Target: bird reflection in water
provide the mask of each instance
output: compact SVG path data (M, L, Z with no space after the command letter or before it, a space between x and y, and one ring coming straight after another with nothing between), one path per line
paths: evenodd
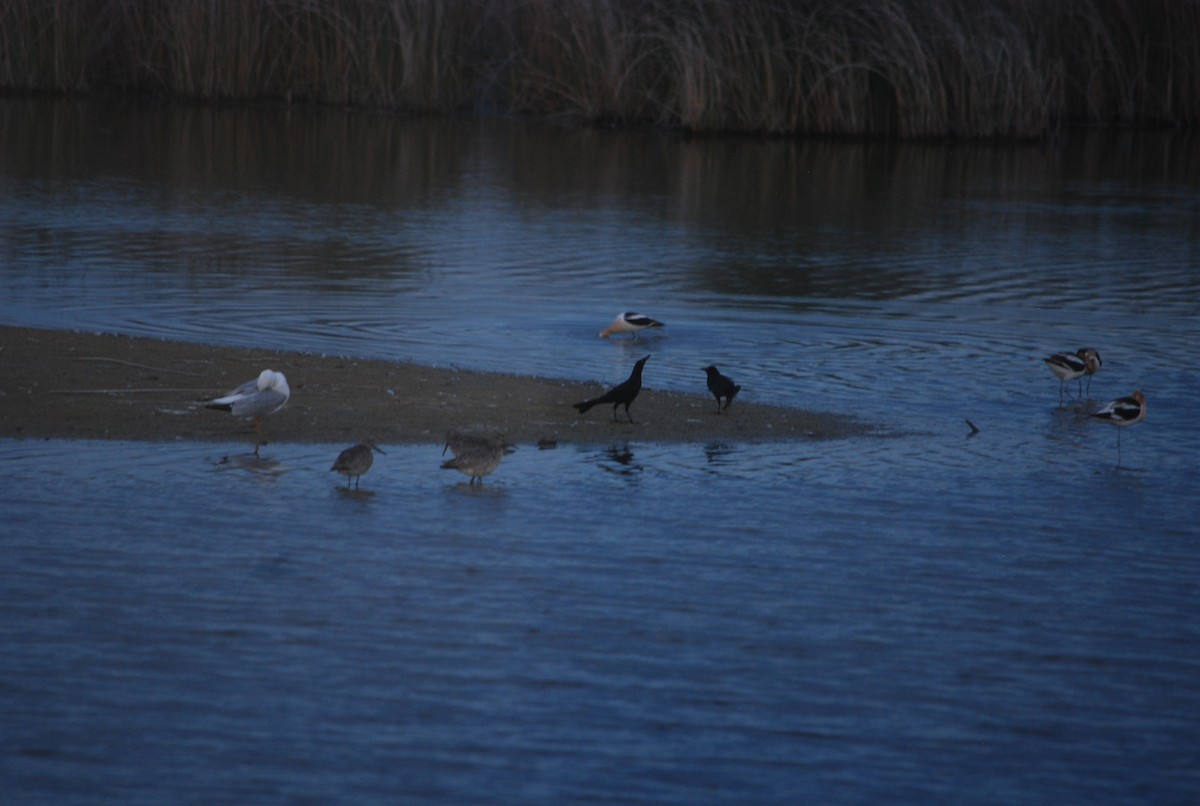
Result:
M644 470L643 465L636 461L635 455L626 443L619 446L615 445L605 450L606 461L600 461L599 466L604 470L620 475L631 476L639 474Z

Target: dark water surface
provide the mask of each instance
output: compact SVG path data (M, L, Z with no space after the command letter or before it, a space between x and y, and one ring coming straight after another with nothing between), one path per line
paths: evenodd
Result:
M0 321L613 381L649 351L648 386L703 392L703 365L717 362L751 399L856 414L883 425L889 436L814 443L654 445L617 426L607 448L521 446L479 490L438 467L440 446L388 446L355 495L327 470L342 445L271 445L256 463L237 445L0 440L1 788L18 803L363 801L506 802L1194 802L1200 798L1200 440L1195 423L1200 382L1200 141L1177 133L1075 135L1055 144L1000 147L696 139L572 130L503 121L407 121L361 114L8 101L0 106ZM1058 386L1041 357L1094 345L1105 359L1087 400L1058 404ZM1147 421L1118 435L1085 412L1137 388L1150 400ZM634 344L595 337L616 311L631 307L667 321L667 331Z

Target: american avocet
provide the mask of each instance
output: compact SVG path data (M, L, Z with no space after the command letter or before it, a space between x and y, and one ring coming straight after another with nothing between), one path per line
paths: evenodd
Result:
M1099 353L1093 348L1082 348L1074 353L1057 353L1043 360L1060 381L1060 406L1062 402L1063 390L1066 382L1070 380L1077 380L1080 384L1080 396L1082 396L1082 384L1080 380L1085 374L1089 376L1089 392L1090 390L1090 376L1099 370L1102 364Z
M613 403L613 420L617 421L616 413L618 406L624 405L627 418L630 423L634 423L629 412L629 406L638 395L642 384L642 374L644 366L650 355L637 361L629 378L599 397L574 404L573 405L581 414L587 412L590 408L603 403Z
M290 398L290 389L283 373L267 369L261 372L257 379L246 382L222 396L207 401L206 408L230 411L235 417L254 418L256 434L263 435L261 421L263 417L276 413L284 407ZM255 452L257 455L259 444L255 445Z
M1098 372L1102 366L1102 361L1099 352L1093 348L1082 348L1083 357L1086 365L1086 373L1088 380L1087 391L1090 396L1090 384L1092 376Z
M630 333L635 339L638 332L647 329L665 327L663 323L644 315L634 312L625 312L618 315L610 325L600 331L599 336L606 338L611 335L619 333Z
M469 484L474 485L477 480L481 485L483 477L493 472L498 466L505 455L515 449L501 440L492 440L480 437L470 437L459 442L457 448L448 442L448 446L455 450L455 456L441 464L442 469L453 469L470 477Z
M1146 415L1146 401L1144 393L1140 391L1135 391L1130 395L1110 402L1090 416L1104 422L1122 428L1131 426L1142 421ZM1118 431L1118 467L1121 461L1120 444L1120 431Z
M347 489L350 489L350 480L354 479L355 489L359 486L361 476L367 472L373 465L373 453L377 452L383 455L387 455L376 446L373 441L368 440L344 450L339 454L330 470L338 472L347 477Z
M717 400L717 414L722 412L721 400L724 396L726 401L723 409L727 410L733 399L740 390L740 386L735 384L731 379L721 374L715 365L703 368L707 375L707 387Z

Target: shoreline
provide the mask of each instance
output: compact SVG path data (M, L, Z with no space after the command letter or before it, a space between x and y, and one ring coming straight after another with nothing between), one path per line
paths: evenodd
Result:
M382 445L441 443L450 429L502 436L514 444L603 444L618 441L675 442L769 442L863 436L877 429L851 416L739 401L718 416L712 396L643 389L632 409L636 423L614 422L608 405L581 416L570 405L604 391L604 384L442 368L376 359L317 356L293 351L208 345L162 339L0 325L0 437L256 442L253 422L205 408L202 400L222 394L270 368L285 373L292 393L286 408L262 421L266 442L351 443L370 438Z

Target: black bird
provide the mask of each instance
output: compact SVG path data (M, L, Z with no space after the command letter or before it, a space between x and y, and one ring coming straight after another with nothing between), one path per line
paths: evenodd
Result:
M617 407L623 404L629 422L633 423L629 410L630 405L639 394L642 384L642 374L644 365L650 356L649 355L637 361L630 376L627 380L613 388L600 397L574 404L573 405L581 414L598 404L613 403L613 419L617 422Z
M721 374L715 366L709 366L703 369L707 374L707 386L717 400L717 414L722 412L721 400L723 396L726 400L724 407L726 411L733 399L740 390L740 386L735 384L731 379Z

